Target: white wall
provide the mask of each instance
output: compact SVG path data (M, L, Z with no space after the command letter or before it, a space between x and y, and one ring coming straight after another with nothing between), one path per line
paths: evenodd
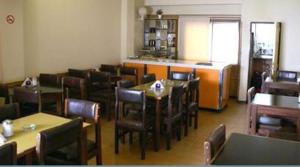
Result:
M11 82L16 81L21 79L22 80L24 76L24 59L23 36L23 0L0 0L0 82ZM16 18L14 24L8 24L6 21L6 15L12 15Z
M300 0L244 0L242 8L242 49L240 81L239 100L246 100L247 83L248 83L247 79L248 74L249 60L250 38L250 21L274 21L282 22L281 48L280 57L280 69L283 70L300 71L300 54L299 45L300 33L299 29L300 25L300 9L299 11L300 4Z
M121 9L121 0L32 0L24 0L24 20L25 66L26 75L36 75L40 73L52 73L63 72L70 68L90 68L99 66L102 63L120 63Z

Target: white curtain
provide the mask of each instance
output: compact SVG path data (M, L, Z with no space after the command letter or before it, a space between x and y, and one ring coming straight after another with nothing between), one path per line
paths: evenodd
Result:
M211 60L214 62L224 62L232 64L238 64L239 44L239 21L213 21L211 22L212 26L212 30L211 51Z
M179 46L178 50L179 54L178 58L180 59L189 60L194 60L201 61L205 62L210 60L209 55L209 39L210 33L209 29L210 19L209 17L193 16L180 16L179 19L179 36L178 40Z

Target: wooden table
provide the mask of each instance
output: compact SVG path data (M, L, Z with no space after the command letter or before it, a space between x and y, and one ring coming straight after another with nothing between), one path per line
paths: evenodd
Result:
M253 136L241 134L233 133L227 141L222 149L222 151L217 154L212 164L219 165L300 165L300 142L291 141L279 139L263 137L259 136Z
M65 118L57 116L47 114L43 113L39 113L25 117L20 118L13 121L13 125L14 135L11 137L9 137L7 142L10 142L15 141L17 144L17 157L20 158L24 157L26 161L26 164L31 164L32 159L32 155L35 153L36 141L37 134L42 131L48 129L61 125L70 121L70 119ZM84 126L83 133L83 143L86 143L87 135L86 129L91 124L85 123L84 122L83 128ZM36 125L36 129L32 131L25 131L24 132L23 127L30 124L34 124ZM87 162L87 158L85 154L84 160ZM85 152L87 152L87 148L84 148ZM0 130L1 131L2 131L2 127L1 125ZM86 146L86 144L83 145Z
M300 103L298 103L298 97L276 95L266 94L257 93L254 98L251 104L250 105L250 114L252 119L249 133L254 135L255 133L256 135L257 116L262 114L279 117L292 119L296 121L297 131L298 135L300 135Z
M263 83L261 92L265 93L269 93L270 89L275 89L288 90L294 92L300 92L300 87L298 83L297 82L287 81L274 81L271 77L267 77L264 83Z
M160 139L160 121L161 105L161 101L167 97L168 97L169 91L171 87L176 85L183 84L184 84L184 87L187 87L187 81L177 81L165 80L164 85L164 89L154 90L156 89L151 89L151 85L155 82L148 83L131 88L137 90L142 90L146 92L146 96L147 98L155 100L156 104L155 110L156 114L155 119L155 142L154 140L155 146L155 151L158 151L160 147L159 145Z
M62 95L63 93L63 89L61 88L49 87L41 86L38 86L34 87L20 87L23 88L26 90L34 92L37 91L40 93L41 97L41 102L53 99L56 100L56 107L57 113L58 115L62 115L62 109L63 99ZM9 89L10 101L10 102L14 101L12 100L13 94L13 89Z

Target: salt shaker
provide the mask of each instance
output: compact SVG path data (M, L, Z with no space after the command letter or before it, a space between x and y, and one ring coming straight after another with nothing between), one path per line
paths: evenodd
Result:
M13 136L13 121L11 120L5 120L2 122L3 130L3 134L6 138L7 137Z

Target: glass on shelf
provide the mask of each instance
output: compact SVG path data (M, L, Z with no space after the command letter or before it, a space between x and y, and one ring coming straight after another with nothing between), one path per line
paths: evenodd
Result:
M149 23L149 27L151 28L155 28L156 26L156 20L147 20Z
M166 30L161 30L160 33L160 39L163 40L167 40L167 37L168 35Z
M168 32L171 33L175 33L176 31L176 20L168 20L168 24L167 22L168 26Z

